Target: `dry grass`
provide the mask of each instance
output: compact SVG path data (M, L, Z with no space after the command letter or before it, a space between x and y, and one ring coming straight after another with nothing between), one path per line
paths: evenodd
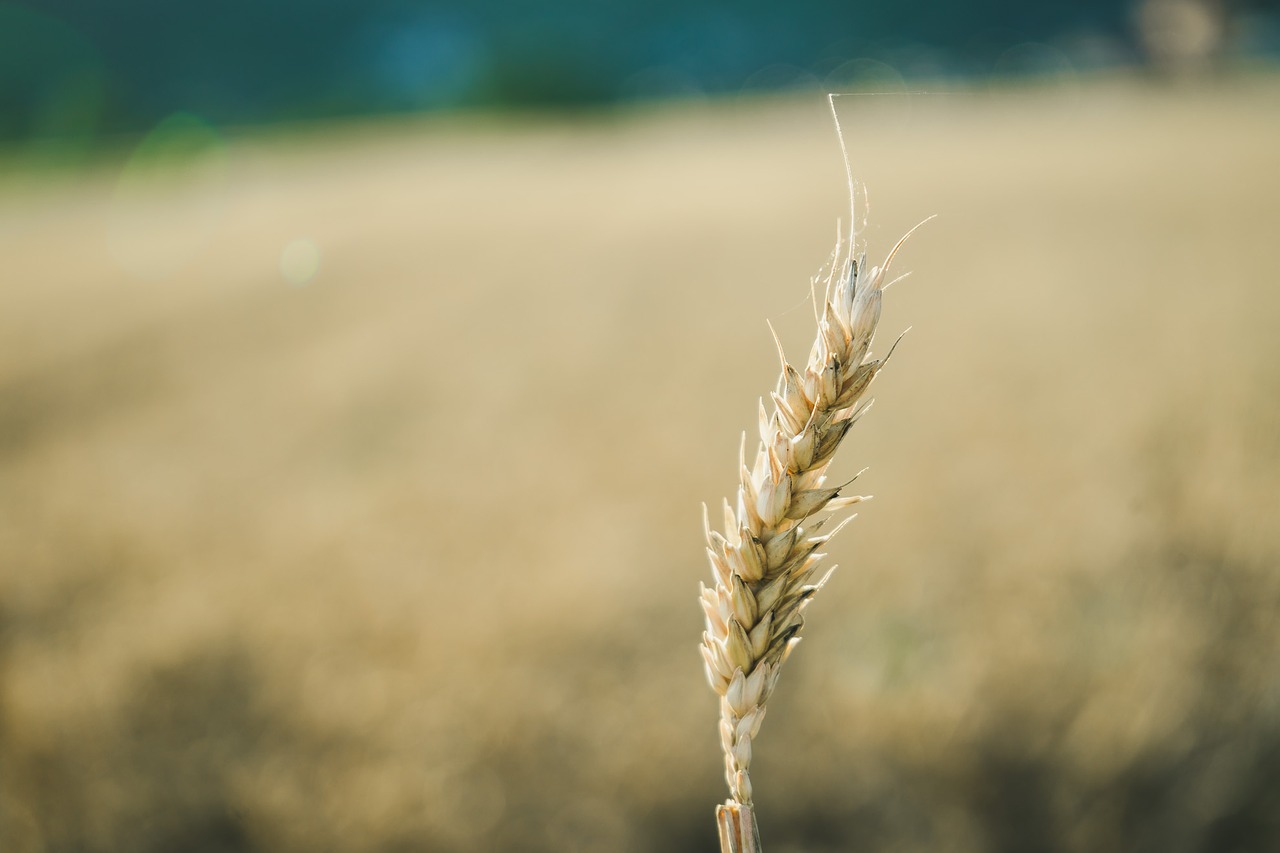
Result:
M393 125L229 145L225 169L185 195L117 198L110 169L58 185L4 178L0 201L0 829L6 851L706 850L716 845L706 809L721 791L713 718L697 656L698 503L720 494L760 382L774 367L761 314L796 348L810 322L807 276L825 257L844 188L824 102L816 98L570 126ZM841 565L771 707L772 726L752 758L768 850L1259 850L1280 840L1280 528L1279 281L1276 81L1198 92L1123 85L860 105L845 121L856 170L872 189L873 257L928 211L940 214L910 256L914 279L894 288L895 316L912 325L845 475L865 463L876 502L830 557ZM281 280L279 254L298 236L317 241L322 271L303 288ZM150 282L128 270L182 263Z

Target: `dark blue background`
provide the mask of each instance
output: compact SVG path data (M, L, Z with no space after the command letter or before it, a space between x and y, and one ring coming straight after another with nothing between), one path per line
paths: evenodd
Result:
M804 75L822 81L849 59L870 58L886 63L908 79L991 74L1011 48L1029 41L1051 45L1078 66L1136 64L1143 56L1134 32L1132 3L1101 0L1066 2L905 0L889 3L822 0L703 2L680 0L473 0L469 2L423 2L412 0L231 0L199 4L166 0L49 0L0 4L0 139L85 138L141 130L174 111L190 111L221 125L430 109L511 107L576 108L631 98L697 92L716 94L754 86L779 86ZM1245 11L1268 14L1272 0L1256 0Z

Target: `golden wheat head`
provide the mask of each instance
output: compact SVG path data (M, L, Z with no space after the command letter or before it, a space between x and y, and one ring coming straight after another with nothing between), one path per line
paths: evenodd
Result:
M865 254L855 257L851 238L843 264L840 240L826 279L821 307L814 298L819 329L803 371L788 363L780 345L781 373L769 407L762 399L759 409L759 443L752 466L746 465L744 434L736 503L724 502L724 531L713 530L704 507L704 524L714 585L701 587L701 602L707 619L701 650L709 683L720 698L720 735L732 805L750 808L753 793L749 776L752 748L784 661L798 642L805 606L831 574L814 579L824 556L819 550L852 516L822 534L827 518L813 518L821 511L839 511L866 498L839 494L848 484L828 485L827 469L843 437L871 405L865 393L888 358L872 358L871 348L879 321L888 267L910 232L893 248L883 265L867 267Z

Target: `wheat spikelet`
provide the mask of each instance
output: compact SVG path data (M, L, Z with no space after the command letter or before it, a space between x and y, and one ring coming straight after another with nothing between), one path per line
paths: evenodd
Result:
M725 500L723 533L712 528L704 505L704 524L714 584L700 589L706 624L701 650L708 680L720 699L720 735L731 799L719 812L723 849L757 850L751 813L752 791L749 773L752 748L784 661L798 642L805 607L830 574L814 579L824 554L818 551L852 516L822 534L825 519L812 518L821 511L838 511L866 498L839 494L848 484L828 485L826 471L841 440L870 405L864 394L888 358L872 358L871 347L880 317L887 268L913 229L892 249L883 265L867 267L864 253L856 258L852 235L842 263L843 242L839 238L824 288L821 309L814 295L818 332L803 372L788 363L779 342L781 373L769 407L759 402L759 443L752 466L745 464L746 436L740 454L740 481L735 506Z

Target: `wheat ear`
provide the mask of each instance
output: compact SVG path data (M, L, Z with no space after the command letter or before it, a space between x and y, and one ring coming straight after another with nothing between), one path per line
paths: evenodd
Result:
M701 587L701 601L707 621L701 648L708 680L720 699L720 732L730 799L716 810L723 852L754 853L759 850L749 773L752 748L784 661L798 642L805 606L832 573L813 579L824 555L819 550L852 516L824 534L820 533L827 519L812 519L818 512L841 510L866 498L839 494L848 484L832 487L826 483L829 463L849 429L871 405L863 396L893 350L878 360L869 352L879 322L887 269L912 230L892 249L883 265L867 268L864 254L855 258L852 234L843 264L840 238L824 286L821 309L815 296L818 332L803 373L788 363L778 342L781 371L770 412L762 399L759 408L759 444L752 467L746 467L744 434L740 458L740 480L735 507L724 501L724 533L712 528L704 505L704 524L714 584Z

